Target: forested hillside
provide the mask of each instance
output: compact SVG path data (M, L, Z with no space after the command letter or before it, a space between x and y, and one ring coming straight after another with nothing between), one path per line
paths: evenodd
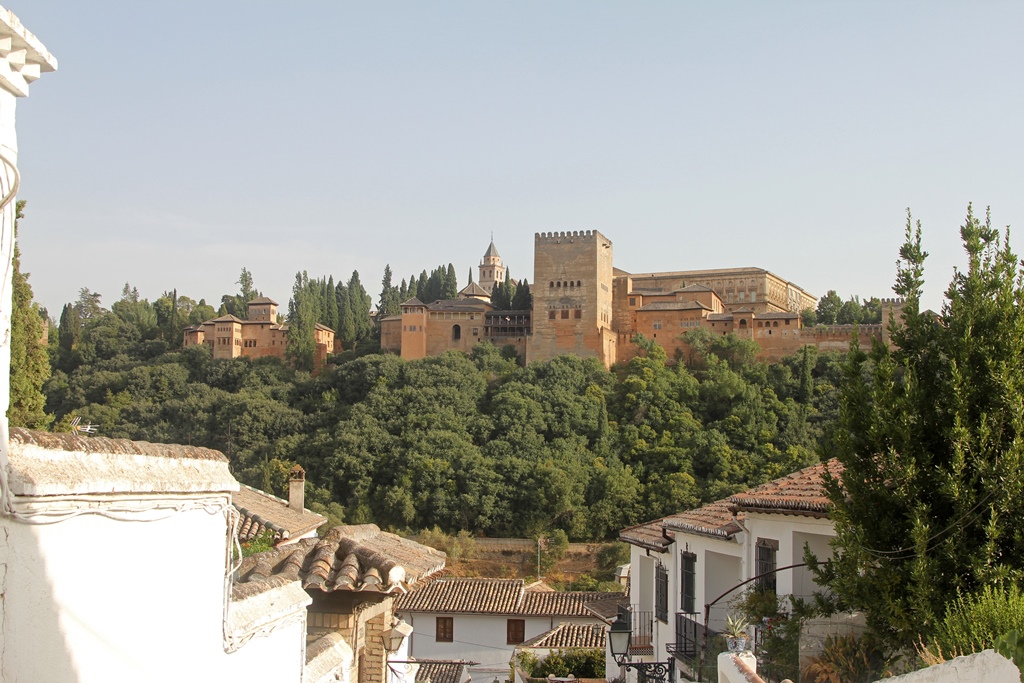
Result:
M239 480L283 494L288 469L297 461L308 471L310 505L351 523L368 522L399 529L439 528L505 536L524 536L561 527L574 539L603 539L626 525L695 506L792 471L817 460L816 445L834 423L839 369L836 357L816 355L814 350L771 366L755 361L752 343L699 331L691 332L692 355L678 364L668 364L660 347L645 343L645 354L610 372L596 362L568 356L523 368L499 349L480 343L470 357L455 352L410 363L388 355L368 355L330 366L314 378L275 359L212 360L205 346L174 351L166 339L139 326L160 327L160 315L141 315L130 294L110 310L84 305L72 338L62 330L52 352L55 372L45 385L46 410L55 416L58 429L75 415L95 424L104 436L211 446L226 453Z

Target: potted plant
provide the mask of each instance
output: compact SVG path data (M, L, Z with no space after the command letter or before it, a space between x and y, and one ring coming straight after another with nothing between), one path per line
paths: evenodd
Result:
M727 615L727 621L724 633L729 652L739 652L749 650L750 641L750 637L747 631L749 627L749 621L742 617L737 616Z

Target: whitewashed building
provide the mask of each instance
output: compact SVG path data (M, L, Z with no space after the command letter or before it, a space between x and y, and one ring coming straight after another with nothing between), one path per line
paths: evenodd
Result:
M822 463L706 506L621 530L619 539L631 545L630 586L629 596L632 637L630 653L635 661L670 661L677 670L677 678L692 679L699 649L705 641L705 627L709 639L724 627L730 601L742 595L745 586L759 586L775 591L777 595L810 598L817 589L809 570L803 564L805 546L820 558L831 556L830 541L835 535L822 482L826 465ZM636 673L619 667L608 653L607 662L608 678L624 675L635 681ZM828 465L836 475L840 470L835 461Z
M619 598L621 594L590 592L555 592L542 585L529 587L520 579L462 578L437 579L426 586L399 599L395 611L405 621L413 626L409 654L416 659L472 661L469 671L472 680L490 683L496 678L503 681L511 676L511 661L517 647L566 623L603 626L605 622L589 605Z

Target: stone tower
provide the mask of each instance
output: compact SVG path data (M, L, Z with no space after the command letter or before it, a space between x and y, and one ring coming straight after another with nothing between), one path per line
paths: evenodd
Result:
M616 361L616 336L612 327L613 303L612 286L613 278L611 241L597 231L573 231L569 232L539 233L535 235L532 334L527 347L527 361L546 360L565 353L600 359L607 368Z
M505 278L506 269L492 239L489 246L483 257L479 266L479 275L478 279L480 287L490 295L493 291L494 285L499 282L503 282Z

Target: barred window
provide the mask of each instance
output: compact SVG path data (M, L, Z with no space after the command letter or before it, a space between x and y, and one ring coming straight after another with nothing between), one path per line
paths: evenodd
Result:
M655 569L655 617L666 624L668 621L668 570L663 565L658 564Z
M696 562L697 558L695 554L687 552L683 552L681 558L681 575L680 579L681 591L681 611L688 613L693 613L695 609Z
M755 550L755 575L759 577L756 584L759 589L765 592L775 592L777 587L775 570L778 566L776 561L779 544L777 540L759 538L756 543Z

